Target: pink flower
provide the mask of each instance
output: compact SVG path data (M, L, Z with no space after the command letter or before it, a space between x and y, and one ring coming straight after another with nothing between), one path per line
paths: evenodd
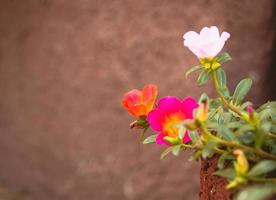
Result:
M209 27L211 28L205 27L201 30L199 34L193 31L190 31L184 34L183 39L184 37L184 46L188 47L198 58L212 58L216 56L222 49L226 41L230 36L231 35L227 32L222 32L221 36L220 36L218 28L214 26Z
M169 145L164 139L165 136L168 136L172 138L179 138L178 134L179 128L178 124L186 119L193 119L193 110L198 107L197 103L193 98L189 97L182 100L176 97L171 96L167 96L159 100L157 107L148 114L147 119L152 129L159 132L159 134L156 139L156 144L164 144ZM186 143L190 141L190 138L186 130L186 132L183 138L183 142Z

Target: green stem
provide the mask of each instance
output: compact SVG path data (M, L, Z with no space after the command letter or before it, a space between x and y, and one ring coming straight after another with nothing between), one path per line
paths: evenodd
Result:
M210 133L205 126L201 123L199 124L200 128L203 134L204 138L209 138L211 139L218 144L224 145L230 147L232 147L244 150L245 151L253 153L261 157L273 160L276 160L276 155L271 154L266 152L261 149L256 149L231 141L227 141L217 137Z
M269 182L276 183L276 178L250 178L251 181L260 182Z
M268 137L274 139L276 139L276 135L271 133L268 133Z
M238 114L240 116L242 116L242 114L240 110L236 107L228 102L223 95L220 90L220 89L216 73L216 71L212 70L211 72L213 81L215 86L215 88L220 98L224 105L234 112Z

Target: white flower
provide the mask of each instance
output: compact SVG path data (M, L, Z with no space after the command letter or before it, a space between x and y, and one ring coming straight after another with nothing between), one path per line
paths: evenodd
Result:
M184 46L188 47L198 58L211 58L216 56L222 49L226 41L230 36L231 35L227 32L223 32L220 37L218 27L214 26L209 27L211 28L205 27L201 30L199 34L193 31L190 31L184 34L183 39L184 37Z

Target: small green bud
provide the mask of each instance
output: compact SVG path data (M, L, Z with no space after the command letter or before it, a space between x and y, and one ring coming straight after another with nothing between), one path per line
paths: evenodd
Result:
M174 137L165 136L163 139L170 144L173 145L181 144L182 142L180 138L176 137L172 138Z

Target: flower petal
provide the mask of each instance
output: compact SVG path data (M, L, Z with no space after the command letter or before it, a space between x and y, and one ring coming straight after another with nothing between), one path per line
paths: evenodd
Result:
M125 94L123 98L122 103L126 108L129 108L135 105L136 104L140 104L142 101L142 92L136 89L135 89L133 90L132 90Z
M183 37L184 39L184 46L191 46L196 45L199 39L199 34L193 31L188 31L190 32L185 33Z
M145 85L142 92L143 96L143 101L146 102L150 101L150 102L156 99L158 91L157 93L157 86L153 84L147 84L149 85Z
M163 111L164 113L169 114L175 113L180 111L182 106L181 104L181 100L179 98L171 96L166 96L168 97L164 97L160 99L158 103L157 108Z
M218 28L215 26L211 26L210 30L209 31L210 39L211 41L215 41L219 39L220 37Z
M163 138L166 136L164 133L159 133L161 134L157 135L156 139L156 143L160 145L168 145L166 142L166 140L165 142Z
M152 129L153 129L157 131L161 131L162 129L162 125L165 118L165 113L158 109L155 109L150 112L149 113L147 116L147 120L149 123Z
M186 131L184 136L183 139L183 143L187 143L191 141L190 137L189 136L188 131Z
M129 108L128 107L129 114L130 112L133 116L137 117L142 116L146 116L147 114L147 107L145 105L141 104L138 104L133 106Z
M183 99L182 104L182 112L184 113L185 117L189 119L193 119L193 110L199 106L197 102L191 97L185 97L187 98Z
M225 41L230 38L230 34L228 32L224 32L222 33L220 38Z

